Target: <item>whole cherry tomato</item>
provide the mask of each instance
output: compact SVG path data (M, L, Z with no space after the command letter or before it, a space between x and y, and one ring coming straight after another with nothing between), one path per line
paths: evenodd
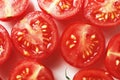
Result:
M74 23L69 26L68 27L63 33L61 41L61 48L62 54L65 60L72 65L78 67L87 67L91 65L96 62L97 62L97 60L101 58L101 57L104 53L105 47L105 41L104 37L102 33L98 28L88 24L77 22L78 23Z
M22 12L25 12L29 4L29 0L0 0L0 20L8 20L8 19L20 16L22 14L24 13Z
M120 33L118 34L113 37L112 38L109 42L108 45L107 50L107 54L105 55L107 55L105 60L105 64L107 69L111 74L117 78L119 78L120 80Z
M0 64L4 63L8 58L9 57L12 50L12 47L11 40L7 31L1 24L0 26Z
M38 0L39 7L44 11L53 16L54 18L62 20L64 19L68 19L76 14L78 13L76 12L79 12L82 6L83 2L83 0Z
M10 80L54 80L53 74L52 74L51 70L43 65L38 63L34 61L28 61L30 60L25 61L25 60L21 62L12 70L11 75L9 79Z
M57 46L58 37L58 33L57 28L54 22L53 23L53 19L50 16L43 13L39 11L36 11L32 12L25 16L21 21L17 22L13 28L12 29L11 37L13 41L15 47L19 50L21 54L27 57L37 59L37 58L42 59L49 56L56 48Z
M113 80L113 79L108 72L105 71L100 69L84 69L86 70L81 70L75 74L74 78L72 79L75 80Z
M84 15L86 19L87 19L92 23L99 26L105 26L103 27L110 26L116 26L120 24L120 9L119 4L120 6L120 1L118 0L85 0L84 9Z

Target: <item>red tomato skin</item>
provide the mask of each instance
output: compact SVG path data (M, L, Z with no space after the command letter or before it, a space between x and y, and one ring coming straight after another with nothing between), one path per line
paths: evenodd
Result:
M63 54L61 54L65 60L67 62L71 65L78 68L84 68L94 65L96 62L97 64L97 62L101 57L102 59L102 55L104 55L105 45L105 40L104 35L103 35L101 30L99 30L99 28L93 26L88 24L79 22L75 22L75 23L69 25L65 30L62 35L61 40L61 46L60 44L61 48L61 53ZM65 42L67 37L69 36L66 36L72 34L72 31L74 35L74 31L76 35L77 34L77 30L80 30L80 28L82 32L82 28L86 27L87 25L91 27L91 29L92 27L94 32L94 29L96 33L96 30L98 34L96 35L99 36L100 40L99 38L100 42L100 50L98 51L98 55L94 56L94 57L91 61L86 63L80 62L81 60L80 61L81 57L79 56L78 58L77 56L78 55L82 54L77 50L79 49L80 50L81 49L82 45L81 46L81 48L80 45L78 44L81 44L80 42L76 44L77 46L78 47L74 47L70 52L70 50L66 51L67 47L66 49L65 45L64 41ZM81 39L79 35L76 36L79 38L78 41ZM76 55L75 57L74 55ZM71 55L73 56L70 56Z
M48 23L50 26L51 30L53 30L52 35L52 39L53 39L52 43L53 43L51 47L47 50L45 50L41 53L43 54L38 55L40 54L36 55L30 55L28 56L24 55L24 51L23 53L24 48L19 46L20 45L16 43L18 42L15 40L15 34L13 34L17 31L15 30L19 30L19 26L21 25L20 22L16 23L17 24L13 27L12 31L12 35L11 35L13 43L14 43L14 45L17 49L24 57L32 59L44 59L51 55L53 52L57 47L58 35L58 31L56 25L51 17L48 15L39 11L34 11L30 13L24 17L21 21L23 20L23 22L25 18L29 24L33 21L39 19L37 18L42 17L44 21L45 19L46 23ZM34 52L32 53L33 52L29 52L30 54L34 54Z
M3 45L3 47L4 49L3 49L3 52L1 53L2 55L0 55L0 65L1 65L6 62L10 55L12 50L12 43L11 43L11 39L10 39L9 33L7 31L3 26L0 24L0 38L1 40L0 40L1 41L0 44L2 46ZM1 44L1 43L4 43L4 44ZM2 41L2 39L4 40ZM4 41L4 42L3 42ZM2 48L1 49L2 49Z
M58 20L65 20L69 19L81 11L83 5L81 4L83 4L83 0L78 0L74 1L75 7L74 7L70 10L64 12L60 12L55 10L51 11L49 11L48 13L47 8L51 7L47 5L52 4L54 5L54 3L52 2L47 4L48 3L47 2L42 0L38 0L38 4L40 8L41 9L43 9L41 10L49 14L53 17ZM54 7L52 7L57 9L55 5ZM61 1L63 0L59 0ZM47 3L45 4L43 3ZM50 10L49 8L48 10ZM68 1L69 0L67 0L67 1ZM45 9L45 7L46 7L46 8Z
M32 60L28 60L26 59L24 60L23 60L19 62L18 63L17 65L13 67L13 70L11 70L9 80L17 80L19 79L16 79L16 75L17 77L18 73L22 72L20 71L26 69L24 68L29 68L30 70L28 75L22 79L20 80L29 80L31 79L27 79L29 78L33 75L32 74L34 75L34 73L37 67L36 66L42 67L41 68L41 69L38 74L37 73L35 78L37 79L33 79L33 78L30 80L54 80L54 76L51 70L52 69L50 69L44 65L38 62Z
M93 0L85 0L84 3L84 9L83 13L84 11L84 16L89 22L90 23L93 25L100 27L111 27L118 26L120 23L120 18L118 15L116 18L116 14L114 15L112 15L113 12L113 14L116 13L119 15L120 13L118 8L117 10L117 6L119 5L116 5L117 3L120 4L119 0L115 2L114 0L113 2L115 3L111 3L114 4L112 6L115 6L111 8L111 6L110 7L111 9L110 10L112 10L112 8L115 8L116 11L111 12L113 11L110 12L110 11L108 13L103 11L103 12L102 11L103 10L107 8L102 8L102 7L107 5L108 2L108 6L110 3L109 2L111 1L112 2L112 0L108 0L110 1L106 0L97 0L99 1ZM98 10L101 9L101 12L102 13L104 14L103 15L107 14L109 16L106 17L107 19L100 20L96 19L94 14L97 13L97 10L100 11ZM112 20L111 16L112 18L114 16L114 20ZM91 13L96 12L93 14ZM104 5L105 3L106 5ZM100 12L98 12L99 14Z
M108 71L109 73L110 71L110 74L119 79L120 79L120 62L119 64L120 59L119 52L120 52L119 47L120 49L120 42L119 44L120 40L120 33L118 33L118 34L112 37L109 42L107 48L106 56L105 61L105 65ZM117 62L117 60L118 60L118 61Z
M111 77L111 75L107 72L101 69L84 69L77 72L73 78L73 80L83 80L83 78L89 77L89 79L88 79L89 80L89 79L94 79L97 80L97 79L101 79L101 80L115 80ZM96 73L98 73L96 74ZM99 77L99 78L98 78ZM96 79L97 78L97 79ZM86 80L87 80L87 79Z
M6 16L0 17L0 20L3 21L8 21L13 19L18 18L24 14L28 7L30 2L29 0L24 0L25 1L23 5L19 6L21 7L16 10L17 11L13 11L16 12L18 14L14 14L10 16ZM15 3L22 4L18 1L20 0L15 0L19 2L17 2ZM21 10L18 12L17 12L18 10L19 9ZM0 13L4 13L4 14L6 13L2 12ZM1 9L3 6L0 7ZM15 5L17 4L12 4ZM9 3L9 2L8 1L8 3ZM13 12L12 11L12 13L13 13ZM21 0L21 1L22 1L22 0Z

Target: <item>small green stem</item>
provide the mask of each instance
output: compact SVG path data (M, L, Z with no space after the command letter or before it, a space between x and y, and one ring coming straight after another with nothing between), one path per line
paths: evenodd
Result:
M65 76L67 80L72 80L70 78L67 74L67 68L65 71Z

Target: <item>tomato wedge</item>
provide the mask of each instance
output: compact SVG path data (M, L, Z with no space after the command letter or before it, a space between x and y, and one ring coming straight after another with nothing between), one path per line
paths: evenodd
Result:
M22 14L27 8L29 4L29 0L0 0L0 20L6 20L10 18L16 17Z
M23 61L21 62L12 70L11 75L9 79L10 80L54 80L53 74L52 74L51 70L43 65L38 63L34 61Z
M85 0L84 9L84 14L86 18L87 19L92 23L99 26L105 26L103 27L110 26L116 26L120 24L120 1L118 0Z
M114 76L119 79L120 79L120 34L118 34L113 37L112 38L109 42L108 45L107 49L107 53L106 60L105 61L107 70Z
M0 64L4 63L8 58L10 55L12 47L11 41L8 33L6 29L1 25L0 26Z
M82 6L83 2L83 0L38 0L39 7L44 11L53 16L54 18L62 20L64 19L68 19L70 17L74 15L78 12L79 12Z
M15 46L20 52L23 55L30 58L39 59L37 58L42 59L49 56L55 49L57 47L58 33L57 28L54 22L53 23L53 19L50 16L43 13L39 11L35 11L33 12L32 12L27 15L13 27L11 35L13 42Z
M113 79L108 72L105 71L100 69L86 69L82 70L76 73L73 79L74 80L113 80Z
M102 57L100 56L104 54L105 45L105 41L104 37L102 33L98 28L88 24L82 23L76 22L78 23L74 23L69 26L68 27L64 32L62 36L61 43L61 48L62 54L65 60L72 65L76 67L87 67L93 64L99 59Z

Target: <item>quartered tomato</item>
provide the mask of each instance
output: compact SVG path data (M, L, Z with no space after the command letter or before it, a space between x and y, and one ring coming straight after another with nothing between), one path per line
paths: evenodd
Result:
M43 65L33 61L23 61L19 64L12 70L11 75L9 79L10 80L54 80L53 74L52 74L51 70Z
M84 10L84 14L87 19L92 23L99 26L105 26L103 27L108 26L116 26L120 24L120 0L85 0Z
M74 15L80 10L83 3L83 0L38 0L39 7L43 10L47 12L49 14L53 16L54 18L59 19L65 19L70 17Z
M56 26L51 17L45 14L38 11L33 11L35 12L32 12L27 15L13 27L11 36L14 44L16 48L20 51L21 54L27 57L32 58L38 58L42 59L50 55L55 49L57 45L58 35L57 27Z
M82 70L76 73L76 74L73 79L74 80L113 80L113 79L108 72L105 71L100 69L85 69L87 70Z
M0 26L0 64L4 63L8 58L11 52L12 47L10 38L8 33L6 29L1 25Z
M107 49L107 53L106 60L105 61L107 70L114 76L115 76L115 77L120 79L120 34L118 34L114 36L109 42Z
M101 55L103 55L105 47L105 42L104 37L102 33L98 28L91 25L86 24L82 23L77 23L79 22L72 24L69 26L68 27L64 32L62 36L61 43L61 48L62 54L65 60L72 65L78 67L87 67L91 65L97 61L99 58L100 60Z
M0 20L5 20L11 18L16 17L22 14L27 8L29 4L29 0L0 0Z

